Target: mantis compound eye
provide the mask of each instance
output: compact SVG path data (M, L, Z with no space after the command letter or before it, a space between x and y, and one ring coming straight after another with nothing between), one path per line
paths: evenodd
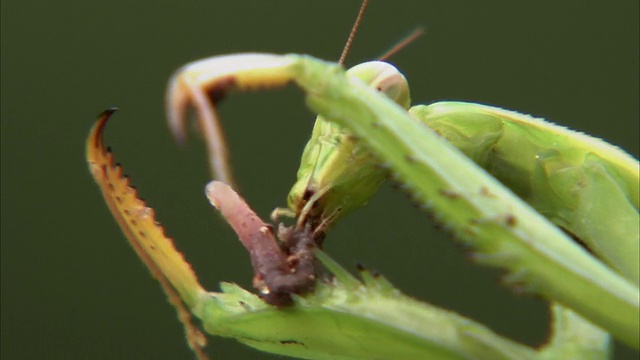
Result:
M346 72L349 76L353 76L363 81L370 86L384 93L395 102L407 110L410 106L410 93L408 83L406 79L397 68L390 64L382 61L371 61L354 66Z

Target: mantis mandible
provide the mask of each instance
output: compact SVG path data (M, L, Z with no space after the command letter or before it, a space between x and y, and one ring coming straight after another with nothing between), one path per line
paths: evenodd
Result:
M402 74L386 62L363 63L345 73L341 66L302 55L249 54L212 57L183 67L171 81L168 94L169 119L175 133L180 135L187 106L194 106L209 146L216 175L232 183L214 105L231 89L241 91L295 83L306 93L308 106L320 115L303 156L298 179L289 196L289 210L276 210L276 214L294 214L298 227L309 226L319 233L326 233L334 222L367 202L387 175L393 177L415 201L431 212L459 239L474 248L474 257L481 263L507 270L506 283L550 299L554 314L552 340L538 351L510 341L463 317L400 295L388 281L361 269L361 281L354 278L318 249L314 253L336 279L316 282L314 291L304 294L291 293L293 305L281 310L233 284L222 284L222 293L209 293L202 288L190 268L155 221L153 211L139 200L101 140L110 111L104 113L90 135L87 151L90 168L108 204L134 249L160 282L185 324L190 345L203 357L204 337L191 322L190 313L201 319L208 333L232 337L261 350L308 358L511 358L544 358L569 356L607 358L609 342L607 333L638 349L638 161L611 145L520 114L486 106L466 103L441 103L410 108L408 87ZM516 152L512 143L535 139ZM566 233L580 240L582 246Z

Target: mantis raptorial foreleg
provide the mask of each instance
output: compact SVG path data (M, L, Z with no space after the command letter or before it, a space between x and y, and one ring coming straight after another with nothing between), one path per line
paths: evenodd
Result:
M90 171L100 188L106 203L136 253L161 285L169 300L176 309L180 320L183 324L189 345L200 359L206 358L203 348L206 344L206 339L199 329L192 324L191 313L201 297L207 293L199 283L189 264L185 262L181 254L175 250L172 240L165 236L163 228L156 222L154 211L138 198L136 189L130 185L129 179L123 176L122 168L114 162L112 153L104 147L103 134L107 121L116 109L111 109L102 113L92 129L87 142L86 156Z
M233 176L229 164L225 139L221 127L211 103L220 100L230 90L235 88L246 89L251 87L253 77L258 76L273 84L283 84L291 80L287 74L270 73L270 69L284 66L290 61L268 57L262 57L256 53L257 60L231 56L225 58L214 68L205 63L192 64L179 69L170 82L167 93L167 110L170 128L178 140L183 142L186 137L185 128L187 107L191 105L196 109L201 130L208 148L210 164L214 178L229 184L234 184ZM212 84L212 87L203 88L201 84Z
M182 125L185 106L191 102L200 114L208 114L201 121L217 122L215 111L215 100L231 89L244 90L281 85L293 81L305 90L309 106L330 121L346 128L371 150L418 203L435 212L438 218L458 237L473 246L478 252L475 258L484 263L508 269L507 282L558 301L608 330L620 339L633 346L638 347L638 288L593 257L494 179L475 166L473 162L426 127L412 119L405 110L381 94L371 90L357 78L346 76L339 67L305 56L289 55L243 54L210 59L187 66L173 83L168 97L173 124ZM211 93L210 101L202 101Z

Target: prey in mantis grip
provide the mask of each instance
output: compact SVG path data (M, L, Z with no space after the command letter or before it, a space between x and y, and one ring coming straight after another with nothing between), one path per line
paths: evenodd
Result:
M253 284L259 290L263 299L270 304L278 306L291 305L290 294L303 294L310 291L317 277L317 262L312 251L318 246L321 239L315 238L309 225L302 228L290 228L280 225L278 231L279 245L275 240L272 226L266 224L253 212L242 198L225 183L217 181L213 181L206 186L206 194L212 205L218 209L232 227L249 253L255 273Z

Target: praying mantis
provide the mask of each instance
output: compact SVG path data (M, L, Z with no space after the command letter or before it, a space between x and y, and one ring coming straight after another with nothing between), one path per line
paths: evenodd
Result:
M294 214L300 227L307 225L326 233L335 222L368 201L384 178L391 175L417 203L435 214L453 234L474 249L477 261L507 270L506 283L550 299L554 313L553 332L550 343L537 351L511 341L461 316L405 297L383 278L361 269L361 280L355 279L318 249L314 253L336 278L316 282L313 292L292 295L292 306L277 308L233 284L222 284L222 293L207 293L154 219L153 211L140 201L102 142L103 129L112 111L102 114L88 141L87 152L90 168L102 191L106 201L135 250L164 288L186 326L190 344L202 358L203 335L191 324L190 313L201 320L207 333L231 337L265 351L306 358L514 358L607 357L609 342L608 332L631 346L638 348L638 237L638 162L614 147L516 113L469 103L439 103L409 109L409 94L402 75L386 63L365 63L345 73L341 66L301 55L242 54L217 57L187 65L173 78L167 98L174 132L179 134L187 106L194 105L218 176L232 183L220 143L214 103L231 90L273 87L295 82L307 95L307 105L321 116L303 158L298 180L289 196L290 209L276 211L276 215ZM502 149L523 143L523 137L553 138L551 148L525 148L512 154ZM584 193L592 207L576 211L588 228L582 229L565 212ZM347 149L346 155L332 146L311 144L335 134ZM471 160L485 168L538 210L537 212ZM589 252L547 219L583 241ZM584 161L573 167L564 163L572 157ZM350 162L352 154L362 155L355 164ZM319 161L334 156L343 162ZM627 225L609 226L624 218ZM335 170L341 163L347 174ZM567 175L556 180L555 174Z

